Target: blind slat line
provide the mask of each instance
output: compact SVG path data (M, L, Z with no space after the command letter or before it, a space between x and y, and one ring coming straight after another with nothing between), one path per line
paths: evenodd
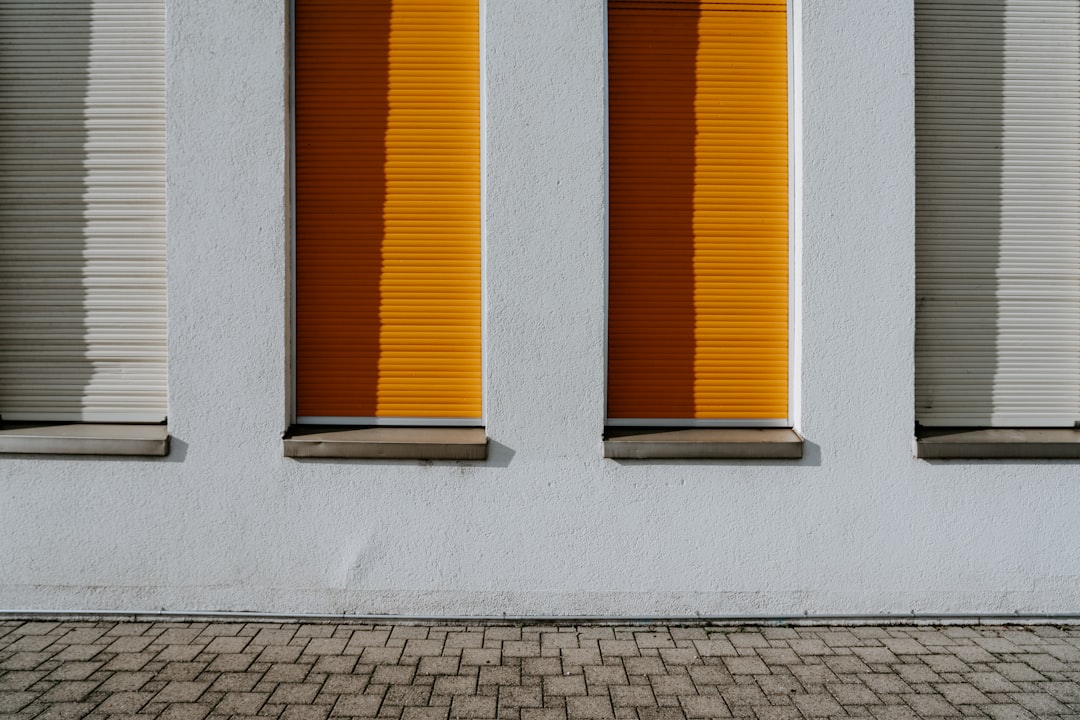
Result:
M0 416L8 420L124 422L161 422L167 409L165 288L164 3L160 0L133 3L111 0L43 3L0 0L0 180Z
M916 419L926 426L1072 426L1080 417L1080 7L1073 1L1017 0L976 5L949 0L916 0L916 246L917 250Z
M299 0L296 10L297 377L298 415L305 418L376 418L414 424L427 418L478 421L481 415L481 327L479 11L477 0L367 2Z
M788 346L788 184L786 4L769 3L771 12L750 12L747 3L666 3L613 0L609 4L610 266L608 300L608 418L612 422L637 419L779 421L787 420Z

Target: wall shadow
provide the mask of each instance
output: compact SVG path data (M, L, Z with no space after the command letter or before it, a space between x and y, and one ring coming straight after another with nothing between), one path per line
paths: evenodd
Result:
M995 408L994 388L998 365L999 271L1002 247L1003 121L1005 81L1005 0L987 0L969 13L935 11L936 2L921 0L916 5L916 344L916 423L932 424L937 413L957 414L963 405L965 414L985 421L971 424L990 425Z
M700 11L691 5L678 12L662 6L651 10L639 3L611 0L608 5L609 119L609 245L607 417L612 418L692 418L695 414L694 242L695 114L696 72Z
M379 350L381 251L384 228L386 138L389 109L389 55L391 3L338 4L330 13L323 4L295 0L294 39L294 98L296 253L296 407L298 416L370 417L376 415Z
M91 27L90 1L66 4L62 13L43 4L32 10L24 6L0 5L0 418L7 420L81 420L84 395L94 378L94 362L88 355L90 343L83 272L89 250L87 228L89 221L86 154Z

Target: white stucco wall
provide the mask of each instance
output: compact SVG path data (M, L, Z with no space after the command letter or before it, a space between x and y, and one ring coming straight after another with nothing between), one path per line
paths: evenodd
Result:
M797 429L810 441L803 462L615 462L600 457L604 410L605 138L605 0L486 0L486 421L493 448L487 463L289 460L283 457L280 437L289 420L289 272L287 14L284 1L168 0L170 421L174 453L163 460L8 456L0 458L0 609L317 612L419 615L727 615L1080 613L1080 467L1070 462L925 462L913 458L914 193L912 0L804 0L799 26L802 127L794 129L801 166L801 324Z

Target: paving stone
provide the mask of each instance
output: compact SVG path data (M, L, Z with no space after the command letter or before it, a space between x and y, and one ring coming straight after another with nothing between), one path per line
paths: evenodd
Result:
M599 649L583 648L565 648L561 650L561 656L564 672L576 667L579 668L586 665L597 665L602 664L601 655ZM658 656L655 660L659 662Z
M769 699L756 684L745 685L721 688L719 694L728 706L733 709L739 706L764 705L769 704Z
M826 683L825 688L841 705L876 705L881 703L876 694L862 683Z
M501 648L466 648L462 650L461 659L461 665L493 666L501 664L502 653Z
M497 698L493 696L456 696L452 701L449 712L451 718L474 719L496 719Z
M664 695L690 695L697 694L697 689L693 681L689 675L680 675L659 674L650 676L650 683L655 694Z
M882 640L882 644L889 650L896 655L927 655L931 652L924 646L915 640L908 638L889 638Z
M286 707L280 716L280 720L324 720L328 715L331 709L327 706L307 705L298 706L296 705L291 705Z
M295 705L312 703L321 689L321 685L313 683L284 683L278 685L268 699L267 703L278 705Z
M730 656L736 656L737 652L734 646L728 639L724 638L713 637L707 640L694 640L694 645L699 655L703 657Z
M916 662L898 664L893 666L893 671L906 682L911 683L921 683L940 682L942 678L928 666L921 662L915 661Z
M504 686L499 688L499 708L515 708L532 707L537 708L543 706L543 696L541 686L528 687L524 686Z
M484 632L474 631L466 631L462 632L449 633L445 640L445 648L479 648L483 646L484 636Z
M478 685L513 685L520 684L520 671L518 667L512 666L485 666L479 668Z
M559 657L543 657L539 658L523 658L521 671L523 675L534 675L538 676L549 675L558 675L562 674L562 663Z
M695 648L660 648L659 653L663 661L667 665L689 665L702 662Z
M402 720L447 720L450 708L446 707L405 707L403 713Z
M653 631L648 632L638 632L633 634L634 640L639 648L671 648L676 646L669 632L665 631L661 632Z
M732 676L724 665L713 665L711 666L690 666L686 668L691 678L700 689L706 686L712 685L729 684L733 682Z
M1013 683L996 672L975 672L962 675L967 681L980 690L987 693L1018 692L1019 688Z
M211 706L200 704L189 704L177 703L169 706L163 710L159 717L162 720L203 720L212 710Z
M728 670L732 675L745 674L769 674L770 670L760 658L754 657L728 657L723 660Z
M521 632L520 628L512 626L491 626L486 629L484 633L485 640L505 641L510 640L521 640Z
M1011 699L1038 716L1042 717L1055 715L1064 716L1070 714L1070 709L1050 695L1045 693L1015 693L1008 695Z
M731 711L721 696L689 696L680 698L683 712L687 718L725 718L733 716Z
M229 692L224 695L214 708L215 714L239 714L256 715L268 698L268 693L234 692Z
M1054 682L1041 683L1040 688L1051 695L1058 700L1064 703L1069 703L1080 704L1080 682L1071 682L1058 681Z
M36 683L49 673L42 671L10 671L5 673L0 673L0 691L18 691L27 689Z
M829 717L842 715L844 711L832 695L821 693L802 694L792 697L793 702L806 717Z
M403 652L403 656L438 656L442 655L444 642L442 639L427 639L409 638L406 642Z
M155 672L155 677L160 680L177 681L192 681L202 673L207 667L207 663L203 662L169 662L162 669ZM137 668L131 669L140 669L142 665Z
M801 663L802 661L796 653L789 648L758 648L755 653L765 662L771 666L786 665L792 665Z
M832 671L837 674L852 674L869 672L870 668L856 655L845 655L841 656L832 656L823 658L824 664Z
M1036 671L1025 663L1015 662L1017 663L1002 663L992 664L991 668L1005 678L1012 681L1045 681L1046 679L1043 675Z
M1014 705L1009 705L1003 704L999 705L995 705L982 706L980 709L995 720L1037 720L1036 716L1032 714L1024 708Z
M649 675L666 673L667 669L662 660L657 656L651 657L626 657L622 659L622 665L628 675Z
M630 707L645 707L655 705L655 698L650 687L646 686L614 685L608 688L612 704L617 707L619 706Z
M275 663L266 669L266 674L261 678L272 682L302 682L307 678L312 666L305 663Z
M389 684L403 684L411 682L415 674L415 668L408 666L385 665L377 667L372 675L371 682L374 685Z
M934 689L938 692L950 703L954 705L973 705L990 704L990 700L974 686L966 683L939 683L934 685Z
M637 714L638 720L686 720L686 714L678 707L657 707L655 708L637 708ZM716 716L720 718L726 716ZM523 716L522 720L526 720Z
M980 637L974 639L974 643L978 646L992 653L997 654L1007 653L1012 654L1024 652L1023 648L1015 644L1011 640L1001 637Z
M322 655L318 656L312 668L311 673L316 674L342 674L351 673L357 662L358 658L354 655Z
M431 686L415 685L393 685L388 688L383 700L384 706L389 705L405 707L406 706L423 706L428 704L432 691Z
M950 648L951 653L956 657L962 661L969 664L976 663L989 663L997 661L997 657L979 646L973 645L968 646L954 646Z
M417 670L417 673L421 675L445 675L456 674L458 671L460 660L457 656L426 656L420 658Z
M183 703L189 703L196 702L209 687L210 682L182 681L169 681L154 697L154 702Z
M545 695L568 696L572 695L578 696L587 694L587 687L584 675L572 675L570 676L545 676L543 679L543 690Z
M112 641L104 650L105 652L116 653L137 653L145 649L154 639L150 637L130 636L123 636Z
M567 718L565 709L543 708L545 709L521 709L521 720L564 720Z
M63 681L57 683L40 697L43 701L49 703L60 703L79 702L92 692L100 683L92 681Z
M636 643L632 640L599 640L599 647L600 653L604 656L635 656L640 655L639 649Z
M477 678L469 676L447 676L435 678L434 682L433 693L440 695L468 695L476 693L477 683Z
M852 652L859 657L866 663L875 664L873 663L889 664L898 663L899 659L886 647L853 647Z
M590 720L597 719L602 720L615 717L609 698L605 696L589 696L587 697L566 697L566 709L567 717L571 720Z
M362 652L360 662L376 664L393 664L398 662L402 655L403 645L400 647L365 647Z
M786 707L764 706L754 707L754 716L760 720L802 720L803 716L795 706Z
M136 713L156 696L153 692L118 692L109 694L95 709L96 713L119 714L129 714Z
M813 639L794 639L787 641L790 647L801 657L824 655L830 655L835 652L821 640L815 638Z
M13 714L21 710L35 700L40 697L40 694L35 692L17 691L0 690L0 713L9 714Z
M718 632L711 632L707 635L709 640L717 640L726 642L732 646L741 648L758 647L770 647L769 639L759 630L746 629L744 630L729 630ZM792 635L792 637L798 637L798 635Z
M886 705L884 706L869 709L876 720L921 720L910 707L898 705Z
M1060 660L1067 662L1074 663L1080 662L1080 647L1069 645L1048 645L1045 649L1047 653L1055 657Z
M907 694L902 696L907 703L921 718L940 717L954 717L962 714L942 697L935 694Z
M959 673L970 672L970 666L954 655L950 654L933 654L921 656L921 660L934 671L938 673Z

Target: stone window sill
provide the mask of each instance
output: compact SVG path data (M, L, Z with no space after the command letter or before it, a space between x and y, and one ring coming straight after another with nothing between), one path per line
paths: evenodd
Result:
M725 459L742 460L801 459L803 455L803 439L791 429L709 428L652 428L610 427L606 429L603 445L605 459Z
M168 455L170 447L167 425L161 424L37 423L0 422L0 453L52 454L57 455L95 455L163 457Z
M923 459L1080 459L1080 430L1064 428L994 428L990 429L918 428L916 432L916 457Z
M486 430L481 427L373 427L330 428L323 426L294 426L284 436L284 456L294 458L386 459L421 460L484 460L488 457Z

